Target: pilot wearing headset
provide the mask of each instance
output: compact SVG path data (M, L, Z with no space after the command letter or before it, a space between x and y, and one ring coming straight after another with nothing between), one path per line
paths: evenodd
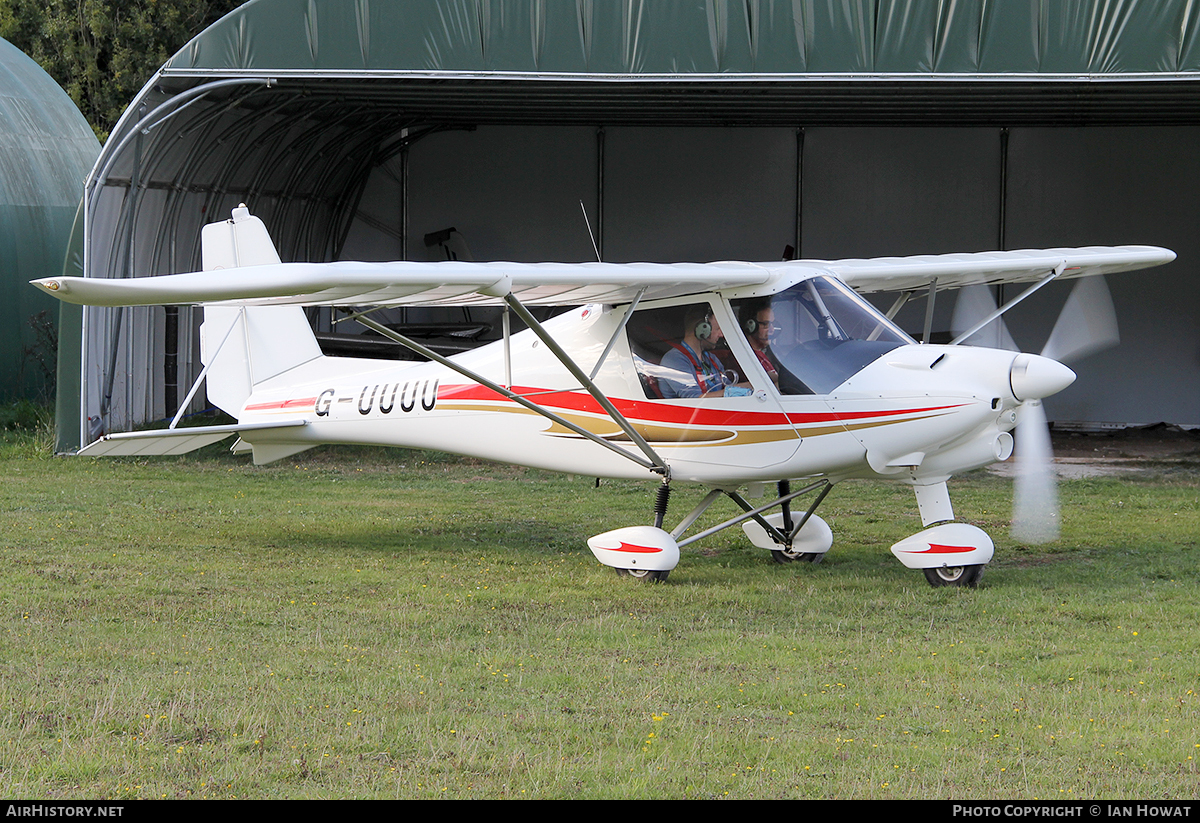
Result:
M748 342L760 363L777 388L779 384L779 373L768 352L770 345L770 338L779 328L775 325L775 314L769 302L756 300L743 305L739 312L739 319Z
M730 396L743 396L753 393L748 383L739 383L736 370L727 370L713 351L724 337L719 324L706 305L691 306L685 315L683 339L662 357L661 366L670 374L659 381L664 398L684 398Z

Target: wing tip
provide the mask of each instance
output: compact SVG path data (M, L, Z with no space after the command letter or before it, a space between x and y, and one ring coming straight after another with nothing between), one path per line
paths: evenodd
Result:
M30 285L35 287L44 292L56 297L63 298L68 291L67 285L62 278L52 277L42 278L29 281Z

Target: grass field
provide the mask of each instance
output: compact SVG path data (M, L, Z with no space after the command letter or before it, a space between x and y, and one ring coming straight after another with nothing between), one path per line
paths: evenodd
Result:
M1064 538L1046 548L1019 547L1006 536L1010 483L982 472L951 482L957 513L995 536L998 552L978 590L934 589L890 556L889 544L921 528L910 490L881 484L841 483L822 507L836 540L824 564L773 565L735 529L689 547L665 586L619 578L592 558L584 539L612 527L649 522L654 485L564 477L417 452L322 449L257 469L214 448L187 459L93 461L50 457L31 435L9 434L0 449L0 547L6 571L0 584L0 795L23 798L1196 798L1200 793L1200 466L1177 466L1133 479L1076 480L1062 484ZM689 510L701 491L681 487L671 504L676 518Z

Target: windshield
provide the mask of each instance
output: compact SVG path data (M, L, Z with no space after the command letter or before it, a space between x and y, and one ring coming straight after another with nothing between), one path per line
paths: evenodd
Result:
M886 352L899 346L915 342L872 306L835 278L820 276L804 281L772 297L732 301L741 327L765 368L769 362L776 372L772 377L783 394L827 394L854 374Z

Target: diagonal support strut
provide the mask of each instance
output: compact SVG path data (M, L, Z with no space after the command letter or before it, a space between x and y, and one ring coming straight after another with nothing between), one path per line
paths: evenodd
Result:
M502 386L497 384L393 330L366 317L366 312L350 316L361 324L427 358L438 363L552 421L595 443L604 447L656 473L664 474L669 471L662 462L652 462L626 450Z
M580 383L605 411L608 415L649 459L654 466L652 470L669 478L669 467L625 417L621 414L607 397L594 383L591 379L558 344L542 325L510 291L502 298L550 350L560 362Z

